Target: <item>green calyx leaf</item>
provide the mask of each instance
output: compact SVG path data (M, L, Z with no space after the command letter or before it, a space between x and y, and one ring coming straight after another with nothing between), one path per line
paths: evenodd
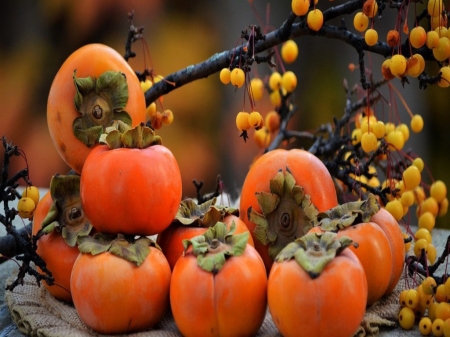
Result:
M115 121L121 121L127 125L131 125L131 118L129 114L122 109L127 105L128 97L128 87L125 75L123 73L115 71L108 71L96 78L91 77L81 78L76 78L76 71L74 71L73 78L76 91L74 101L75 107L80 114L73 122L73 129L75 136L87 146L91 147L98 143L101 136L105 128L111 125Z
M182 225L200 227L212 227L219 221L223 221L226 216L231 215L239 215L239 210L237 209L220 205L215 205L217 199L215 198L208 200L200 205L193 199L189 198L182 201L175 217L174 223L178 223Z
M142 123L133 128L128 128L122 123L116 123L107 129L105 134L100 137L100 142L108 145L110 149L121 148L121 147L143 149L155 145L161 145L162 141L161 137L155 134L154 130Z
M92 236L83 237L78 239L78 247L81 253L96 255L106 252L110 252L110 253L126 260L138 266L142 264L150 253L150 248L152 245L156 247L154 241L146 237L140 237L136 239L119 234L114 236L103 233L97 233Z
M310 233L288 244L278 255L275 260L277 263L294 259L308 274L312 279L319 277L322 272L329 263L347 247L352 244L356 245L349 237L342 237L338 238L336 233L329 232L323 233Z
M322 230L329 231L337 231L355 224L369 222L372 216L378 212L380 207L374 194L369 194L367 199L362 201L349 202L335 207L325 212L319 213L318 218L319 223L318 224Z
M52 177L50 185L50 192L53 202L46 217L41 224L41 232L47 234L55 230L60 231L67 244L72 247L76 245L78 237L88 236L91 231L92 226L86 217L82 207L80 195L80 175L61 175L57 174Z
M183 240L185 255L187 251L192 246L192 254L197 257L197 262L200 268L206 271L214 274L218 273L226 262L227 259L233 256L237 257L243 254L247 244L249 236L249 232L234 234L236 227L235 223L233 222L229 230L229 232L225 223L219 221L214 226L209 228L205 233L189 240Z
M306 194L301 186L297 185L295 180L287 167L285 173L281 169L271 181L270 179L270 193L264 192L255 193L258 203L262 211L262 215L250 207L248 210L248 219L256 225L253 233L255 238L263 244L268 246L269 255L273 260L283 248L289 243L304 235L315 225L318 212L316 208L312 203L309 195Z

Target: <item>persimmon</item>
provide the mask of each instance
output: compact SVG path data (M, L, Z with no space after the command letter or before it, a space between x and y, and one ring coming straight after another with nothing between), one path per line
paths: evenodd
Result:
M179 257L183 255L184 248L182 244L183 240L191 239L204 233L211 227L215 225L217 221L221 221L226 224L229 230L234 222L236 229L235 234L237 234L249 231L244 222L237 216L239 210L220 205L215 205L216 199L214 198L199 205L192 199L189 198L182 201L180 207L174 220L168 228L158 234L156 241L162 250L167 259L172 270L176 263ZM255 246L251 235L248 240L248 244Z
M54 297L71 303L72 299L70 288L70 277L73 265L79 254L78 248L76 244L77 237L80 235L89 235L91 227L82 210L79 192L79 176L65 176L57 175L52 177L50 189L39 202L35 211L32 229L32 234L39 236L37 243L37 253L44 261L54 280L54 284L49 284L44 280L43 285ZM38 267L39 273L43 271Z
M126 147L110 148L115 141L111 139L109 145L99 145L94 148L86 159L80 183L80 192L83 209L95 229L100 232L150 236L161 232L168 227L174 218L180 204L182 192L182 183L180 170L176 159L170 150L161 144L161 140L150 128L140 125L121 134L117 132L108 134L114 139L114 135L125 141Z
M333 179L322 161L312 154L306 151L298 149L287 150L279 149L265 153L255 161L249 171L244 181L240 196L239 216L245 223L249 229L255 242L255 247L262 257L268 271L269 271L275 256L286 244L305 234L310 227L310 222L317 212L321 212L338 205L336 192ZM267 221L258 227L255 221L261 217L254 215L263 213L260 201L266 205L271 205L276 200L277 205L268 215L264 215ZM288 188L284 189L283 184L289 184ZM266 240L269 232L272 239ZM271 201L257 200L261 199L274 199ZM291 177L285 177L288 171ZM248 217L253 214L253 221ZM282 175L277 177L277 173Z
M390 213L383 208L382 208L374 215L373 215L370 221L375 223L383 230L387 237L391 248L392 258L392 270L390 280L387 288L384 294L388 294L393 291L401 277L405 261L405 246L403 234L398 223Z
M80 317L90 328L102 334L120 334L149 329L153 327L163 319L169 308L169 295L171 272L167 261L160 250L151 245L150 239L141 238L131 244L121 236L110 241L103 234L97 233L91 238L87 238L79 244L81 253L74 264L70 280L73 303ZM132 258L128 260L124 257Z
M365 272L360 261L350 249L344 248L352 242L343 237L338 239L335 233L328 232L323 234L310 233L287 245L276 258L269 275L268 282L268 306L274 322L283 336L324 336L345 337L354 335L362 320L365 312L368 289Z
M393 257L396 257L395 263L399 263L397 257L401 254L397 252L395 254L391 251L398 246L391 247L388 235L392 235L395 231L388 228L393 225L384 224L384 212L374 218L382 223L385 230L379 225L371 220L380 211L380 207L374 194L369 194L368 199L361 201L349 202L323 212L318 217L318 225L309 231L319 233L326 231L337 232L338 237L348 237L353 241L358 244L358 247L350 246L349 249L352 250L361 262L367 277L368 287L368 295L367 304L371 305L381 298L387 291L389 286L394 283L398 273L397 264L394 269ZM393 270L397 273L393 276Z
M254 336L258 331L265 316L267 304L267 282L266 271L262 260L254 248L247 243L248 233L234 234L235 225L228 231L224 223L218 222L215 226L210 228L203 235L184 241L186 251L184 255L179 258L173 270L170 288L170 302L175 323L183 336Z
M88 44L75 51L67 58L58 71L52 83L48 97L47 110L47 120L49 132L57 151L67 164L77 172L81 173L86 158L96 141L88 146L75 136L73 128L74 122L80 115L87 116L89 121L82 121L83 125L92 123L106 127L110 123L112 114L119 108L127 113L131 119L130 125L134 126L146 120L146 108L144 94L141 89L140 83L135 73L122 56L116 51L108 46L100 44ZM122 96L118 99L116 94L104 93L98 95L91 93L84 100L83 105L78 102L83 112L77 111L75 99L79 91L74 83L74 72L77 78L86 78L97 79L107 71L119 72L125 77L126 83L122 89L126 89L126 97Z

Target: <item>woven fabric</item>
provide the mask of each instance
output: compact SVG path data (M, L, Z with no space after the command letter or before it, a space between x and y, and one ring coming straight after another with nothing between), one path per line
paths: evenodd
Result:
M5 299L13 320L20 330L29 336L48 337L70 336L77 337L108 336L110 335L100 335L96 333L82 322L73 306L55 299L43 286L39 287L31 276L26 275L23 286L17 286L14 290L5 292ZM400 309L398 302L399 294L405 286L405 282L401 280L393 293L368 308L363 321L355 336L359 337L372 336L377 336L380 328L391 328L396 326L397 316ZM151 330L123 335L115 335L113 336L144 337L177 337L181 336L170 313L169 313L158 326ZM256 337L281 337L268 311ZM5 284L10 284L14 278L10 277Z

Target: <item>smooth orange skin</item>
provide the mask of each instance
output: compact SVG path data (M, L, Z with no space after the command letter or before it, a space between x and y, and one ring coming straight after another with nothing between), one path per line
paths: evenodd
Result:
M48 97L47 108L47 120L49 132L55 146L62 159L80 175L86 158L92 149L87 146L74 136L72 126L74 119L81 115L75 108L74 99L76 90L73 79L74 70L78 70L75 75L79 78L88 77L98 77L106 71L120 71L125 74L127 79L129 96L127 104L124 109L131 116L133 127L146 120L146 107L144 94L140 87L140 83L135 73L122 56L115 50L108 46L100 44L88 44L78 49L66 59L53 80Z
M310 195L312 203L317 207L320 212L325 211L338 205L337 196L333 180L327 169L320 159L305 150L297 149L287 150L281 149L277 149L264 154L253 164L248 173L243 184L240 197L240 217L245 223L252 234L256 225L247 218L247 212L250 206L258 213L262 212L255 195L256 192L270 192L270 180L274 178L278 171L282 170L284 173L287 166L296 180L296 184L302 186L306 194ZM268 247L262 244L254 237L255 247L260 254L266 266L268 273L273 262L268 253Z
M78 246L70 247L65 241L60 232L54 231L52 233L42 236L37 242L37 253L45 262L48 269L52 274L55 281L54 285L50 286L44 280L43 284L50 294L63 301L72 302L72 296L70 290L70 278L73 265L79 254ZM34 214L32 232L34 236L41 227L42 222L45 218L53 202L49 190L39 202L37 206Z
M390 294L394 290L402 275L405 261L405 245L403 235L398 223L390 213L383 208L381 208L371 219L371 221L377 224L384 231L388 238L390 244L392 256L392 269L390 281L385 294Z
M157 242L167 259L172 271L180 256L182 256L184 251L182 241L186 239L190 239L203 234L209 229L204 227L193 227L176 224L172 224L157 236ZM236 227L235 234L246 232L248 232L248 229L242 220L234 215L229 215L224 218L224 223L226 223L228 229L230 228L232 221L235 221ZM250 235L247 243L254 247L254 241Z
M80 193L84 212L94 228L100 232L107 233L117 233L147 236L159 233L168 227L174 218L180 204L182 193L182 182L180 170L176 160L170 150L161 145L156 145L143 149L120 148L111 150L105 145L98 145L92 151L86 160L80 182Z
M161 251L151 246L149 256L139 267L134 264L108 252L97 255L85 254L80 254L73 267L71 278L71 288L74 305L81 319L94 330L103 334L116 334L151 329L163 319L169 308L169 296L171 273L168 263Z
M173 316L176 324L182 335L186 337L195 336L206 337L211 336L231 337L238 336L255 336L264 319L267 305L267 279L265 267L259 255L252 246L248 245L241 256L228 258L222 269L215 275L201 269L197 264L197 258L189 251L177 261L173 271L170 289L170 299Z
M368 292L367 305L371 305L380 299L385 293L390 282L393 265L391 249L388 238L382 229L375 222L368 222L354 225L342 230L337 233L338 237L347 236L359 245L358 248L351 246L348 248L355 253L362 265L366 274L368 285Z
M269 310L275 324L283 336L307 337L316 336L350 337L356 332L364 316L368 290L365 272L360 262L353 252L347 249L327 265L319 277L312 279L300 266L295 260L274 263L270 272L268 282L268 300Z

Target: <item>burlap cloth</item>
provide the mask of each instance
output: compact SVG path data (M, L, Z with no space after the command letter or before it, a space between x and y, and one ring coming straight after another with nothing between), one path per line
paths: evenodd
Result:
M13 320L18 327L20 331L30 336L51 337L69 336L76 337L107 336L97 334L82 322L73 306L55 299L43 286L39 287L31 276L26 276L23 286L18 286L12 291L5 291L5 301L10 311ZM398 299L400 291L406 287L405 281L402 277L393 293L379 301L366 310L364 319L355 336L361 337L378 335L379 329L396 327L398 314L400 307ZM181 336L170 313L169 313L158 326L151 330L125 335L131 337L145 337L160 336L164 337ZM272 337L281 337L268 311L257 336ZM14 275L7 280L5 284L9 284L13 281ZM345 310L345 304L342 304L342 310Z

